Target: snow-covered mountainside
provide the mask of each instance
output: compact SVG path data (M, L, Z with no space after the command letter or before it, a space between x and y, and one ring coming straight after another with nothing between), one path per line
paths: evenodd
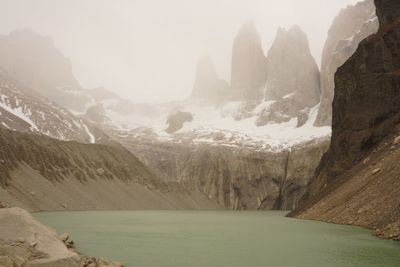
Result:
M66 109L58 105L53 103L24 86L12 78L4 71L0 70L0 126L9 129L24 132L31 132L37 134L43 134L61 140L74 140L82 142L93 143L97 141L95 135L91 132L93 127L85 123L82 119L75 117Z
M123 115L107 107L102 109L104 127L114 131L119 137L141 139L148 141L152 139L156 141L179 143L218 145L240 147L249 147L264 150L282 150L303 142L329 136L331 127L322 127L318 128L313 126L318 110L318 105L311 109L308 115L310 119L301 127L297 127L298 119L294 118L284 123L272 123L261 126L256 125L260 114L265 114L273 102L263 102L257 105L246 102L229 102L217 107L204 105L191 101L154 105L142 104L142 110L138 110L127 115ZM182 121L174 133L166 130L171 126L166 122L171 122L172 117L190 113L191 119Z

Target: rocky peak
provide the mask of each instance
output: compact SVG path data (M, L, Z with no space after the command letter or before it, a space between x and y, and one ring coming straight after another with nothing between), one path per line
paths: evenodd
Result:
M0 66L4 69L11 75L36 91L40 91L44 88L60 86L70 86L77 87L79 85L72 73L72 69L70 61L55 47L53 42L50 37L40 35L29 30L13 31L7 36L0 36Z
M299 117L302 112L306 109L310 109L318 104L320 99L320 76L319 69L310 51L307 35L297 26L293 26L288 30L281 28L278 29L275 40L270 49L267 56L267 78L265 96L265 101L274 101L272 105L264 113L260 118L258 123L262 125L272 121L278 123L288 121L295 117Z
M380 24L382 25L385 23L389 23L394 21L395 20L399 19L400 15L400 2L397 0L375 0L376 12L379 19Z
M376 32L378 28L379 24L375 14L375 7L372 0L367 0L354 5L350 5L340 11L334 20L329 30L327 39L324 46L321 64L321 104L317 119L315 123L316 126L330 126L332 122L332 103L334 95L334 77L337 70L356 50L360 42L368 36Z
M212 103L218 103L226 98L228 93L228 89L229 85L226 81L219 78L216 72L213 62L211 58L205 56L200 58L197 64L195 81L191 97L193 99L201 99L207 102Z
M7 73L30 89L38 93L52 101L74 111L84 112L87 104L91 100L83 92L83 90L73 75L70 61L64 56L58 48L56 48L51 38L26 30L12 32L8 35L0 35L0 68L4 69Z
M251 22L247 22L240 29L234 41L232 52L231 86L233 98L239 100L258 100L262 97L266 79L265 64L265 58L260 37L253 23Z
M319 72L317 64L311 54L309 47L308 39L305 33L298 26L294 26L287 30L280 28L278 29L275 40L270 49L267 56L267 85L266 96L267 100L274 100L279 99L284 96L291 93L297 93L306 94L308 99L305 101L310 101L311 105L316 105L319 100Z

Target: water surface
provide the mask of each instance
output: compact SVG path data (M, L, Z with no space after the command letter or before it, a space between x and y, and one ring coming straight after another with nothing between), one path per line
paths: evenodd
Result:
M400 245L394 242L381 240L373 237L369 231L361 228L284 218L285 212L242 212L220 211L108 211L106 212L67 212L35 213L35 217L60 232L68 232L77 245L77 249L84 254L117 260L130 267L299 267L400 267Z

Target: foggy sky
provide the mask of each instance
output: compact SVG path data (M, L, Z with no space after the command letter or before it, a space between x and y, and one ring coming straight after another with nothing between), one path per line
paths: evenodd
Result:
M186 98L190 93L193 85L196 61L202 55L208 55L213 59L219 76L229 81L232 42L241 25L249 19L253 20L261 36L265 54L271 45L278 27L289 27L294 24L299 25L308 35L312 52L318 64L330 24L341 8L357 2L356 0L193 0L0 0L0 34L8 34L11 30L28 29L52 37L57 47L72 61L74 74L83 86L89 88L102 86L136 102L143 101L166 101Z

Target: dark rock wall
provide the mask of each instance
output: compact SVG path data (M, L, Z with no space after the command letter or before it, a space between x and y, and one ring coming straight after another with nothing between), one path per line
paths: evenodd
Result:
M321 65L321 88L322 92L320 110L315 125L318 126L330 126L332 123L332 104L334 93L334 80L335 74L338 68L345 63L356 50L359 44L363 39L377 31L378 27L378 21L375 16L375 7L372 0L366 0L353 6L349 6L341 11L334 20L329 30L327 39L323 51Z

